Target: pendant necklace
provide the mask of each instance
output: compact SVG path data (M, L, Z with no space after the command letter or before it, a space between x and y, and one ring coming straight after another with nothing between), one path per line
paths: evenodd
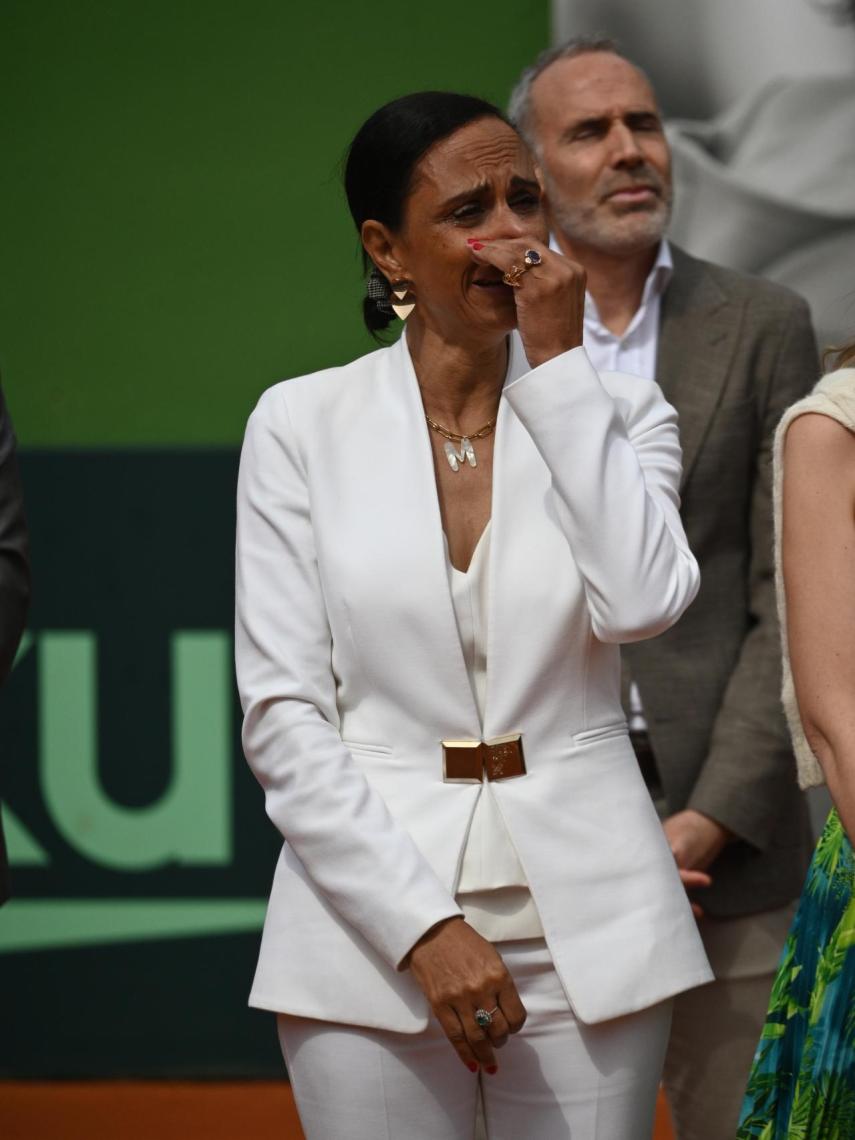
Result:
M448 462L453 472L457 472L465 460L473 469L478 465L472 441L486 437L493 431L495 424L495 417L476 432L468 435L455 433L442 426L426 414L425 418L430 428L445 438L444 450Z

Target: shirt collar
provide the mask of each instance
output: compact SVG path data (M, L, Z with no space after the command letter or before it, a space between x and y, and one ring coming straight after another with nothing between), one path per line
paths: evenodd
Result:
M644 319L649 306L661 297L673 273L673 261L667 240L661 239L656 259L646 278L640 303L623 337L630 336ZM596 303L590 293L586 293L584 319L589 325L598 330L602 329L604 335L612 336L605 329L600 319Z
M668 240L663 238L660 243L655 262L645 282L641 303L641 307L645 307L654 296L661 296L670 280L673 273L673 261Z
M638 312L642 312L654 298L659 297L664 293L673 273L673 259L667 239L663 238L660 242L655 261L645 281ZM586 292L585 305L585 319L591 322L600 323L596 304L590 294ZM554 234L551 234L549 244L551 250L562 253Z

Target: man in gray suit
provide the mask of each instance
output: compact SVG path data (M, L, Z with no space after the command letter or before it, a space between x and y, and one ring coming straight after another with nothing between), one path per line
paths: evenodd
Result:
M30 587L27 532L24 519L22 494L15 453L15 439L2 392L0 388L0 684L9 674L24 626L28 607ZM8 898L8 868L5 844L0 823L0 905Z
M772 572L771 443L774 426L785 408L805 393L818 375L816 347L806 306L797 296L778 286L693 259L664 240L671 202L671 159L654 94L647 79L605 39L581 39L543 55L522 77L511 99L511 114L538 158L556 246L587 269L585 345L596 366L654 377L679 412L683 453L682 512L686 531L703 573L700 595L676 628L654 640L625 647L626 693L632 739L674 855L692 898L717 982L677 998L664 1079L679 1140L719 1140L734 1135L747 1074L765 1014L770 986L809 855L809 832L779 699L780 659Z

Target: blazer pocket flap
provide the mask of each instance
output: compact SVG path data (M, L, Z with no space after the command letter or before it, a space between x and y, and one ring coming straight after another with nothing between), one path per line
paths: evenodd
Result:
M628 734L628 726L625 720L589 729L573 735L573 742L576 747L626 735Z
M392 753L392 749L388 746L372 743L348 740L343 738L342 743L347 749L353 753L358 753L371 756L389 757Z

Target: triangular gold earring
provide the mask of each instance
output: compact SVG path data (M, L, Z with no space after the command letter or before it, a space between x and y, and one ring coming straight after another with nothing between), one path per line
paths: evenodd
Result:
M415 307L415 300L402 304L397 304L392 300L391 306L397 317L403 321L407 319ZM409 290L405 285L403 288L392 288L392 295L402 302L409 292Z

